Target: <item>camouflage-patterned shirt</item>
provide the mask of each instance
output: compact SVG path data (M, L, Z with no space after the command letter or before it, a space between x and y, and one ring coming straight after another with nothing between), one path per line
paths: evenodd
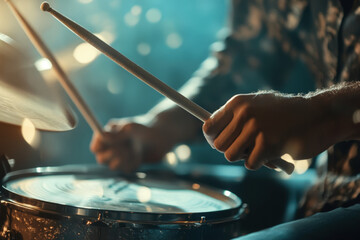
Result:
M356 0L240 0L232 0L232 16L230 20L230 29L224 42L213 44L214 56L207 59L186 86L182 89L183 93L209 110L215 110L235 94L256 91L260 89L281 89L286 82L294 65L300 60L306 63L312 74L318 88L323 88L344 81L355 81L360 80L360 2ZM305 204L305 215L310 215L315 212L328 210L358 201L360 190L360 163L360 141L350 141L337 144L328 150L328 170L321 180L308 194Z

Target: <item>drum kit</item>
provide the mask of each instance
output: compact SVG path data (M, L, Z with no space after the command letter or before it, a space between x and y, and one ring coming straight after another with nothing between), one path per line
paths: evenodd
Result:
M5 155L0 155L1 186L0 199L0 239L28 240L39 239L87 239L91 240L116 239L229 239L243 234L241 224L246 214L246 205L234 194L229 191L209 187L173 176L154 174L150 171L139 172L128 175L109 171L99 166L73 166L45 167L11 171L9 161ZM14 45L0 39L0 121L7 124L21 125L25 119L30 119L37 129L48 131L66 131L75 127L76 121L74 114L57 91L43 82L39 74ZM43 55L50 60L62 85L93 130L101 133L102 129L93 115L45 45L10 1L7 3L34 44ZM131 72L160 92L173 100L204 121L210 114L161 82L151 75L118 54L114 58L122 57L120 63ZM42 10L53 11L48 5L44 5Z

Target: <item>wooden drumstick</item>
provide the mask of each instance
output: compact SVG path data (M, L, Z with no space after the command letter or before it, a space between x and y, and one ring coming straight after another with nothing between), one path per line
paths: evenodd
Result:
M103 130L101 126L79 93L61 67L58 63L56 59L38 35L10 0L5 0L8 4L14 15L21 26L32 43L41 55L46 58L50 61L59 81L66 92L79 110L82 115L94 132L97 132L103 136Z
M182 95L178 92L161 81L153 75L142 68L117 51L94 35L85 29L69 19L65 17L56 11L52 9L48 3L44 2L41 6L41 10L49 12L62 23L65 25L82 39L89 43L107 56L119 65L138 78L165 96L173 101L181 107L199 119L205 121L209 118L211 114L207 111L187 98Z
M198 105L175 90L164 83L153 75L136 64L87 30L50 7L49 3L43 2L41 5L41 10L49 12L58 20L81 38L93 46L123 68L160 93L174 102L188 112L202 121L206 121L211 115L210 113ZM271 162L290 175L294 169L294 165L283 160Z

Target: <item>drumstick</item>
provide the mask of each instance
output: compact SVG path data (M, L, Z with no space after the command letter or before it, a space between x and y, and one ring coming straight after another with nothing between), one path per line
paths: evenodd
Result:
M41 6L41 10L49 12L62 23L66 26L81 38L89 43L107 56L119 65L151 87L159 92L166 97L173 101L185 110L199 119L205 121L209 118L211 114L187 98L182 95L178 92L161 81L153 75L142 68L133 62L110 46L88 31L74 22L52 9L48 3L44 2Z
M98 133L103 137L103 130L101 126L77 90L71 82L51 52L44 43L39 36L22 15L11 1L12 0L5 0L8 4L14 15L21 26L25 32L27 36L38 51L43 57L48 59L51 63L60 83L76 106L93 131Z
M49 3L43 2L41 5L41 9L50 13L58 20L81 38L93 46L123 68L163 95L171 100L197 118L204 122L212 115L210 113L172 88L167 85L150 73L136 64L87 30L50 7ZM294 165L281 159L276 161L272 161L273 164L289 174L291 174L294 169Z

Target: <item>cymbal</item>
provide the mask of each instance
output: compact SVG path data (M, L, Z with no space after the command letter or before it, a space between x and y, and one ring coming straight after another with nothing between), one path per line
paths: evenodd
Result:
M38 130L55 131L65 131L73 129L76 124L76 119L73 110L66 104L64 99L58 90L55 86L51 86L43 79L41 75L36 69L32 61L29 59L6 38L0 32L0 122L21 126L25 119L29 120Z

